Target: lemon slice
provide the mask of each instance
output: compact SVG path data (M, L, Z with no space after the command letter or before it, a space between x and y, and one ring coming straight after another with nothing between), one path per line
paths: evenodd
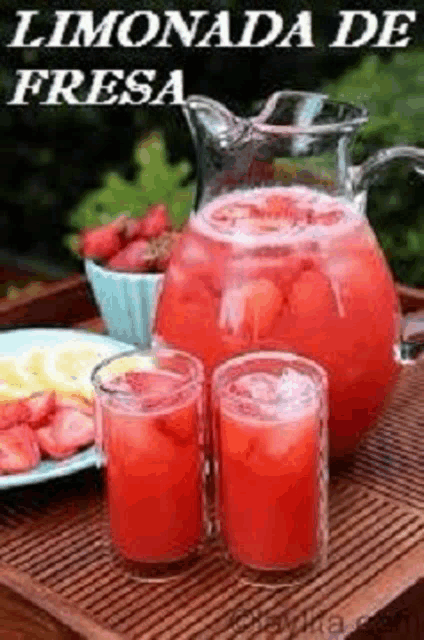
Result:
M24 382L25 386L29 388L31 392L41 391L45 389L52 388L53 381L45 374L45 364L47 359L47 355L50 350L46 347L32 347L16 359L16 368L21 377Z
M9 357L0 357L0 385L20 385L24 383L24 380L17 368L15 358Z
M12 401L16 399L27 397L31 392L19 385L14 385L0 384L0 403Z
M91 374L93 369L99 362L112 355L112 350L105 345L75 340L72 340L59 344L49 351L45 363L45 375L47 375L55 389L64 393L79 393L90 399L94 396L94 390L91 381Z
M11 400L29 395L31 393L23 376L21 376L16 364L15 359L10 357L0 357L0 402Z
M112 361L105 369L104 374L108 376L116 376L125 373L137 370L150 371L157 369L157 365L153 356L146 356L137 354L133 356L127 356L123 358Z

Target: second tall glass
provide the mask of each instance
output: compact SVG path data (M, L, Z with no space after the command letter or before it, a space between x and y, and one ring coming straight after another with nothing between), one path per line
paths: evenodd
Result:
M230 359L215 370L213 378L213 402L215 446L216 506L218 525L226 556L238 569L241 578L249 583L271 586L287 585L323 566L327 552L328 525L327 512L328 472L327 417L327 377L325 371L314 362L290 353L259 351Z

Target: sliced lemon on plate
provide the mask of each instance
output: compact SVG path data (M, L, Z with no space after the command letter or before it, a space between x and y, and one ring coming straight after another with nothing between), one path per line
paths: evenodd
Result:
M0 357L0 402L21 397L28 395L28 385L16 366L16 362L15 358L9 357Z
M16 359L12 357L0 357L0 385L4 384L9 385L18 385L23 384L24 380L22 376L18 370L16 366Z
M83 341L71 340L66 342L59 344L49 350L45 363L44 373L48 378L55 389L64 393L80 393L88 398L92 398L94 394L94 390L91 381L91 374L94 367L103 360L111 356L113 351L107 346Z
M46 347L31 347L30 349L19 356L16 360L16 368L20 375L26 387L29 387L31 393L49 388L52 388L52 381L45 373L45 366L49 349Z
M0 384L0 403L12 401L16 399L27 397L31 392L18 385L14 385Z

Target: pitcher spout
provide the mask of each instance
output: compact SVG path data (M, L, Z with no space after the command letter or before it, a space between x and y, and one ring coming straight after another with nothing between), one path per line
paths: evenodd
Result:
M188 97L183 107L183 111L189 126L194 141L197 147L205 143L212 145L218 149L225 149L232 145L241 138L248 128L248 122L241 118L236 116L222 104L212 99L202 96L193 95Z
M239 117L219 102L208 97L196 95L188 97L183 107L183 111L189 126L197 154L197 175L196 210L213 198L226 191L256 187L302 183L315 184L318 188L349 196L352 190L349 172L350 162L348 150L352 136L361 124L367 121L367 110L352 105L331 102L324 94L288 90L273 93L267 100L257 103L250 117Z
M212 99L202 96L190 96L183 107L183 111L189 126L196 151L197 161L197 184L195 206L195 212L204 204L224 191L251 182L249 171L257 150L252 134L252 127L251 120L238 117L220 103Z

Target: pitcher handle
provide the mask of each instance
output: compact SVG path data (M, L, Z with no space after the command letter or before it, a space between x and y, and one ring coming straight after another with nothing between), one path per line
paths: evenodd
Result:
M408 164L412 165L415 171L424 177L424 149L412 146L395 146L388 149L381 150L370 156L362 165L358 165L351 168L351 184L354 195L365 191L375 178L377 178L381 169L386 169L393 160L403 160L408 161ZM402 364L415 364L418 359L424 352L424 314L422 320L423 329L419 333L419 335L405 335L405 330L403 333L400 348L399 359Z
M402 334L402 339L400 345L400 360L401 364L415 364L418 359L422 359L424 352L424 311L417 313L407 314L404 319Z
M420 175L424 175L424 148L420 148L412 146L395 146L388 149L381 150L372 155L360 165L352 167L351 173L351 177L353 192L356 194L366 189L378 176L379 170L386 169L393 160L404 160L409 162Z

